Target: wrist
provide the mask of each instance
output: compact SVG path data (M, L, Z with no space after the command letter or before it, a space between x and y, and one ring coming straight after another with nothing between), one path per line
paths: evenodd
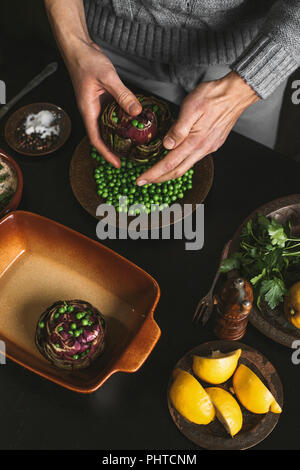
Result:
M60 0L44 0L46 10L55 38L65 60L67 60L80 52L84 45L92 42L87 29L82 0L64 0L64 3Z
M223 81L225 88L227 94L233 98L239 98L240 102L245 104L245 108L256 102L260 99L260 98L252 87L236 72L232 71L227 75L219 80Z

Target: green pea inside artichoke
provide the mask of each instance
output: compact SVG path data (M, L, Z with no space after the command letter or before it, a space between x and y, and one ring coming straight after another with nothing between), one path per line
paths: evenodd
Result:
M141 95L137 95L143 109L140 115L133 117L126 114L122 108L115 101L106 106L101 116L100 121L101 134L103 139L106 144L116 155L130 159L136 162L145 163L160 157L164 151L163 144L163 140L164 136L172 124L172 116L168 104L164 101L152 96L148 97Z

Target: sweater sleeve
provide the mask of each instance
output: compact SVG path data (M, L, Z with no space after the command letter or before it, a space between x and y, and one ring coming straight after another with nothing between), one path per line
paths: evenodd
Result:
M257 37L252 41L247 49L237 59L231 66L256 92L260 97L264 99L271 95L278 85L294 72L300 65L300 0L278 0L271 9Z

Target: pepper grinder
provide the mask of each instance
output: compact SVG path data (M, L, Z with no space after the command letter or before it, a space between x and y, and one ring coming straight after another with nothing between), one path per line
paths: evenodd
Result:
M248 318L253 304L253 293L252 288L248 281L240 277L236 278L228 279L224 284L220 292L214 296L214 303L216 306L216 321L214 331L218 338L226 340L240 340L245 334L248 322Z

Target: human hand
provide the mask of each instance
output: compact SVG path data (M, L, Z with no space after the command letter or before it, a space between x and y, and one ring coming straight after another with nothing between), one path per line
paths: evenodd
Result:
M92 145L102 154L104 158L116 167L120 167L121 163L119 158L112 152L108 148L102 140L100 133L98 120L101 112L101 102L107 91L129 115L136 116L142 111L141 105L136 97L121 81L112 63L95 43L81 41L80 46L65 58L72 80L79 109L83 118L88 135Z
M248 106L259 100L258 94L235 72L231 72L226 76L218 80L202 83L195 88L183 101L178 118L165 137L163 142L166 149L170 150L166 157L140 176L137 181L139 186L152 182L157 183L180 177L199 160L209 154L214 152L223 144L238 118Z

